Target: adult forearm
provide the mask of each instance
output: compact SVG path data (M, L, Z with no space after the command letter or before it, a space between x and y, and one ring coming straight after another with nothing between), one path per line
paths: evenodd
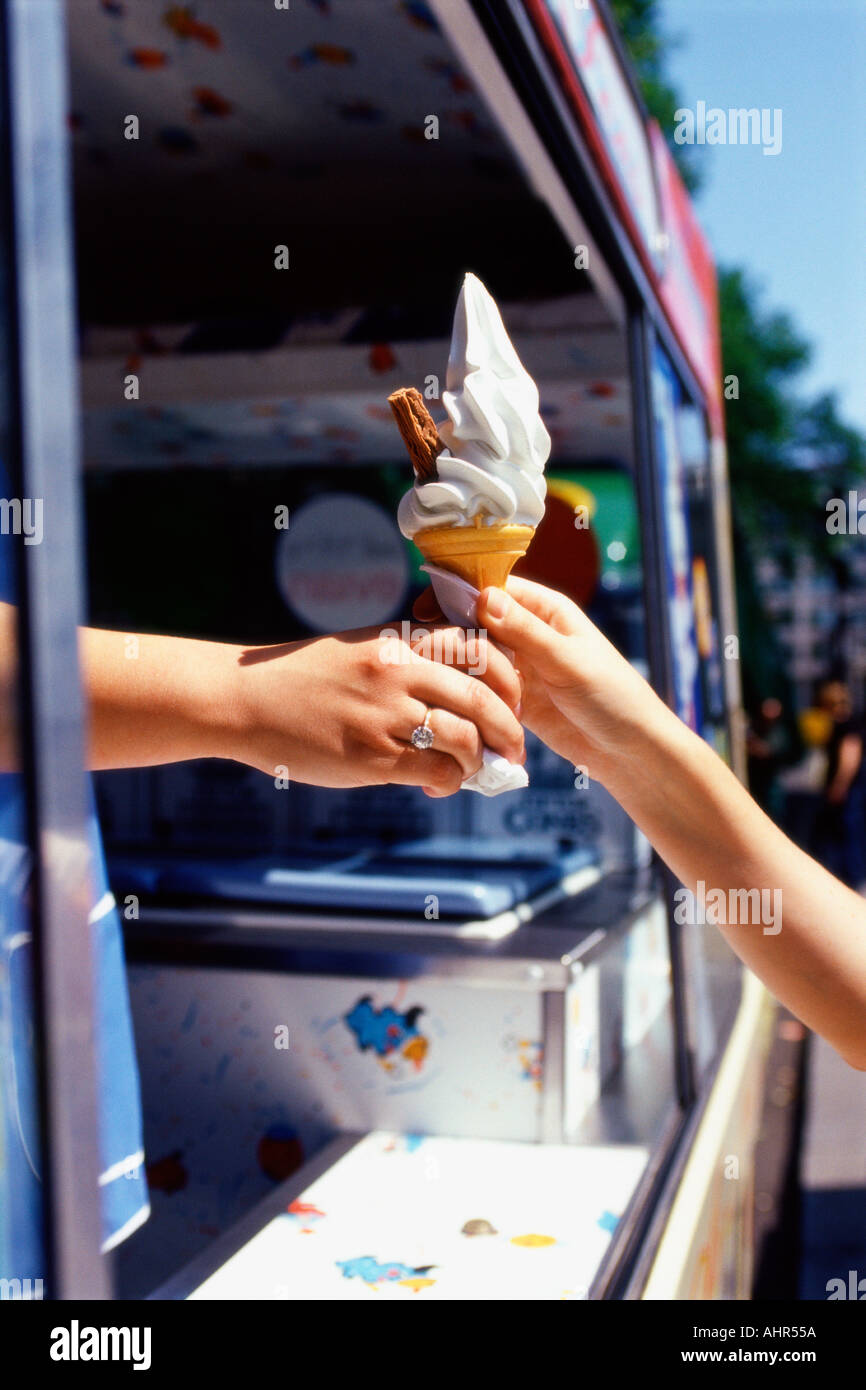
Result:
M285 779L321 786L344 787L398 783L423 786L438 795L451 794L479 767L485 746L516 762L523 756L523 733L513 710L519 700L519 683L511 663L500 653L481 644L486 683L477 682L463 669L472 658L464 652L454 666L427 659L402 642L384 659L381 631L369 629L291 643L251 647L87 629L81 633L81 659L89 712L88 765L94 769L139 766L216 756L244 763L286 785ZM410 734L432 708L436 713L436 747L422 753L411 744Z
M828 1038L853 1065L866 1067L866 903L799 849L764 814L717 755L668 710L654 707L645 728L631 735L627 756L605 770L605 784L658 850L681 883L694 891L702 882L704 895L712 901L713 889L729 908L718 925L737 953L801 1019Z
M80 630L81 667L89 710L87 736L87 766L96 769L142 766L212 756L228 756L239 649L227 645L166 636L129 634L93 629Z

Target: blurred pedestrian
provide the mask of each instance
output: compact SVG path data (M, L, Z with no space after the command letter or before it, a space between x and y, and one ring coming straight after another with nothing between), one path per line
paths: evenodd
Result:
M832 720L827 748L827 766L822 806L817 819L815 852L820 861L848 885L859 890L866 885L866 810L864 751L864 720L854 714L853 703L848 686L841 680L831 679L821 683L818 692L818 704Z
M763 699L757 712L751 716L747 733L748 781L754 800L776 820L781 810L781 795L777 780L779 771L784 761L788 742L782 718L784 708L777 697L769 696Z

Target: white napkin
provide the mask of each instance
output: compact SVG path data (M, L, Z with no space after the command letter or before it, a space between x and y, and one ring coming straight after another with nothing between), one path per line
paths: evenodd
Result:
M430 577L436 598L443 613L449 622L465 628L477 626L477 602L480 592L466 581L448 571L426 564L421 567ZM487 797L507 791L523 788L529 785L528 775L522 765L512 763L502 756L485 747L482 752L482 766L462 783L462 789L478 792Z

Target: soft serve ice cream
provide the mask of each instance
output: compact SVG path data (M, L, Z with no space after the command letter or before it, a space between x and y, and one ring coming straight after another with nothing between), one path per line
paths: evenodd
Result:
M416 475L414 486L402 499L397 513L401 532L421 549L441 609L449 621L470 627L477 620L476 603L480 589L488 585L504 587L512 567L524 554L544 513L546 487L543 472L552 443L539 414L539 393L511 343L494 300L476 276L466 274L455 313L443 403L449 422L437 429L414 387L388 397L411 454ZM526 770L485 748L482 766L462 786L488 796L528 785Z
M495 302L477 276L466 274L456 307L443 401L449 420L438 430L445 447L436 460L436 478L418 479L399 504L398 521L402 533L411 540L424 528L506 524L536 527L543 517L546 488L543 473L552 442L539 414L538 388L524 368L508 336Z

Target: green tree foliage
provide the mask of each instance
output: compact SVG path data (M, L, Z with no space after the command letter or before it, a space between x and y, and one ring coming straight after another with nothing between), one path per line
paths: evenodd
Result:
M777 532L781 513L789 513L789 520L799 531L804 513L811 511L814 482L805 470L792 467L789 455L798 424L798 407L790 390L794 377L809 362L810 350L786 313L762 311L758 294L742 269L721 271L719 285L724 375L735 379L737 395L727 406L726 421L734 519L755 539L770 526Z

